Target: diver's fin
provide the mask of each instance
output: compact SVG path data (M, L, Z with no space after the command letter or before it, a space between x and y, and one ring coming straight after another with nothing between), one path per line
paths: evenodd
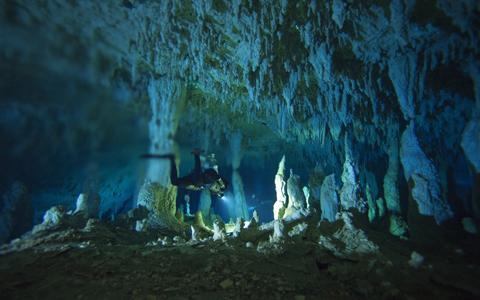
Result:
M165 154L152 154L148 153L140 156L140 158L145 159L170 159L175 158L175 155L171 153Z

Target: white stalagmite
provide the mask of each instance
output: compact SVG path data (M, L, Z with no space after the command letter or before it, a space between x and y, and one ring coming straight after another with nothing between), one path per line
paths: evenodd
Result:
M88 195L84 193L80 193L76 201L76 208L74 212L74 214L81 214L88 215Z
M306 202L307 210L311 209L310 208L311 203L309 202L311 201L310 194L310 188L308 186L304 186L302 190L303 190L304 195Z
M353 208L356 208L360 212L364 212L366 207L365 203L358 197L358 187L357 176L354 163L350 140L348 136L349 135L345 135L345 160L343 166L343 172L341 178L343 183L342 187L340 191L340 202L343 208L346 210Z
M252 220L256 220L254 221L258 224L260 224L260 218L258 213L257 210L254 210L252 216Z
M276 243L283 242L284 238L284 224L282 220L275 220L274 223L274 228L273 235L271 235L269 239L270 243Z
M337 192L337 185L334 174L329 174L324 180L321 188L320 199L320 203L322 214L320 219L325 219L330 222L334 222L337 218L338 208L339 202Z
M405 177L407 181L412 180L415 185L411 191L412 197L417 202L419 214L433 216L438 224L453 217L453 213L447 201L442 196L441 185L440 187L438 173L432 162L425 154L421 148L414 131L414 123L412 121L402 134L401 143L400 156L404 171Z
M78 197L76 203L76 208L74 212L74 214L78 214L82 215L87 218L98 218L99 211L100 199L98 195L90 195L85 193L81 193Z
M189 217L194 216L191 214L190 207L190 197L189 195L185 195L184 199L185 201L185 206L186 212L185 210L185 215Z
M280 218L279 214L283 214L283 210L285 209L287 196L286 195L286 183L284 178L285 168L285 154L279 163L277 173L275 176L275 181L276 201L273 207L274 219L276 220Z
M235 207L235 211L236 217L240 217L246 220L250 219L244 191L243 182L239 173L238 169L241 163L243 153L242 152L242 134L239 132L237 132L232 135L230 142L230 148L232 160L232 186L233 190Z
M304 194L301 188L300 180L299 176L293 173L293 170L290 170L290 175L287 181L287 193L289 202L285 212L284 218L288 218L291 217L295 218L306 214L306 202Z
M240 234L244 226L244 224L242 220L242 218L238 217L236 220L235 226L233 232L233 237L238 237Z
M224 227L220 223L216 221L213 225L213 240L216 241L224 241L225 239L225 231Z
M193 225L190 226L191 230L191 241L198 241L198 235L197 231Z

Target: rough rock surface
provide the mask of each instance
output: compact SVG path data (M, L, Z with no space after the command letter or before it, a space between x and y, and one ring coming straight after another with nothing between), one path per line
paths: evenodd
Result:
M67 216L65 225L30 233L0 248L0 292L4 299L40 297L44 298L77 296L83 298L146 298L153 299L176 298L184 299L229 298L282 298L305 299L322 297L352 299L413 298L449 298L474 299L480 296L476 279L480 274L478 253L480 246L477 239L451 232L448 237L426 241L420 240L402 241L384 232L360 227L351 216L345 213L335 223L323 222L317 228L318 216L290 222L275 221L278 225L282 222L282 232L302 232L291 236L281 233L282 237L269 241L269 235L275 235L271 226L265 226L250 237L248 242L226 235L224 241L213 241L210 237L187 242L183 236L164 236L154 231L137 232L130 228L124 228L92 219L78 223L72 222L75 216ZM423 258L417 253L430 253ZM434 246L436 251L428 252Z
M400 157L403 167L405 177L407 181L411 180L415 183L411 192L413 199L417 202L419 214L434 216L437 223L441 223L453 217L453 213L446 199L443 198L439 178L438 172L430 159L425 154L422 150L414 131L414 123L412 122L402 135L400 153Z

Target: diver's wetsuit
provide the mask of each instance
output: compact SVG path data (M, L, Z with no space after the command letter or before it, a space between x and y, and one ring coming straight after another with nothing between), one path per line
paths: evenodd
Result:
M170 161L170 178L172 185L179 186L191 189L197 190L203 189L207 185L213 183L219 177L217 174L217 178L210 178L202 171L200 158L198 153L194 153L194 169L187 175L182 177L178 177L176 164L174 156L172 155L168 157Z
M222 179L214 169L207 169L203 172L201 165L200 157L198 153L194 151L194 162L195 160L194 169L187 175L182 177L178 177L177 168L175 161L175 156L172 154L159 155L153 154L148 154L141 156L144 158L162 158L170 160L170 178L172 185L181 187L192 190L201 190L205 188L210 188L209 186ZM218 191L214 191L212 192L219 193ZM221 194L223 194L220 190Z

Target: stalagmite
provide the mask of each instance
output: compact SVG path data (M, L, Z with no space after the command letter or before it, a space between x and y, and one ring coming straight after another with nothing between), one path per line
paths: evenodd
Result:
M290 170L290 175L287 181L287 185L288 205L285 211L284 218L296 218L307 214L305 207L306 207L306 202L304 194L301 189L300 178L297 174L293 174L293 170Z
M225 239L225 229L222 223L218 221L215 221L213 225L213 240L216 241L224 241Z
M55 225L60 224L64 218L66 214L65 212L65 208L62 206L54 206L45 212L43 219L42 225L52 226Z
M258 224L260 224L260 218L258 213L257 210L254 210L252 216L252 220L256 220L254 221Z
M250 219L243 185L242 179L238 170L240 166L243 154L242 151L242 135L240 132L236 132L231 136L230 145L230 151L232 159L232 185L234 197L235 213L236 217L240 217L246 220Z
M279 243L284 241L284 228L285 226L282 220L275 220L273 229L274 227L273 235L270 236L269 241L272 243Z
M285 154L279 163L277 173L275 176L275 181L276 201L273 207L274 219L277 220L282 218L285 210L287 197L286 192L286 183L284 179L285 167Z
M235 226L232 234L234 238L240 236L242 230L244 226L243 220L239 217L236 220Z
M198 235L196 230L194 226L192 225L190 226L191 232L191 241L198 241Z
M345 160L343 166L343 172L341 178L343 184L340 193L340 202L343 209L347 210L353 208L357 209L360 212L365 212L366 208L366 204L362 199L358 197L358 191L357 172L355 169L354 161L351 146L351 142L348 136L349 135L345 135Z
M337 218L338 208L339 202L337 192L337 184L335 178L335 174L329 174L324 180L321 189L320 200L321 210L322 212L321 219L325 219L330 222L334 222Z
M407 224L401 215L400 198L398 186L399 172L399 163L400 165L399 156L398 131L398 126L388 125L388 152L387 150L388 157L388 168L386 174L385 174L383 183L384 195L387 208L390 213L389 224L389 230L392 235L403 237L408 233L408 226ZM382 214L382 206L379 206L379 214Z
M189 217L194 216L191 214L190 207L190 197L189 195L185 195L184 199L185 203L185 215Z
M310 193L310 188L308 186L304 186L302 190L303 190L304 195L306 202L306 207L308 211L310 208L311 203L310 205L311 198Z
M399 160L398 127L389 125L388 130L388 168L384 178L383 185L385 201L388 210L393 216L390 217L389 222L390 233L397 236L404 236L407 232L407 225L401 216L400 199L398 186L399 168Z
M371 194L370 187L368 183L367 182L366 189L366 193L368 208L368 216L369 222L373 222L377 216L376 203L373 199L373 197Z
M86 218L98 218L99 212L100 199L98 195L94 194L93 195L89 194L81 193L78 197L76 203L76 208L74 212L74 214L82 215Z
M412 180L414 185L411 191L413 198L417 204L419 213L423 215L433 216L438 224L454 216L447 201L442 197L442 193L439 181L438 172L430 159L425 154L421 148L414 131L414 125L413 120L402 135L401 142L400 156L404 171L406 181Z
M315 167L309 175L309 178L308 187L310 191L310 197L312 197L317 200L320 200L320 196L322 184L326 176L322 166L320 163L317 163Z

